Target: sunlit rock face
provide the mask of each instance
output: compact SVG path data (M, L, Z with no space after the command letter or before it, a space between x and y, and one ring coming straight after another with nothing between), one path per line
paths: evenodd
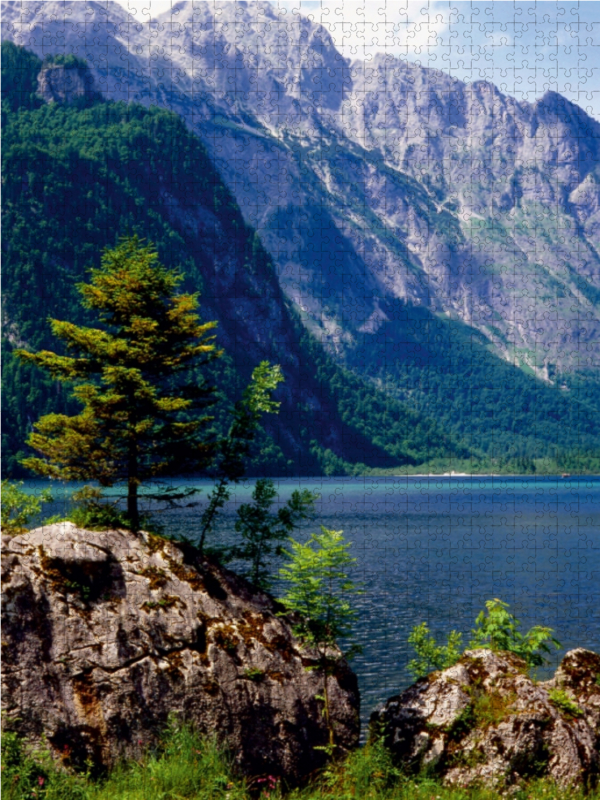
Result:
M374 735L381 734L397 762L410 769L427 767L442 776L445 783L463 785L478 783L506 788L531 778L549 776L561 785L592 785L598 779L600 743L600 656L580 648L566 654L553 679L538 683L528 677L525 662L510 653L481 650L467 651L455 666L422 679L399 695L391 698L371 715L371 730Z
M98 765L110 765L121 757L136 757L155 744L171 712L191 722L201 731L219 736L246 775L273 774L293 783L323 764L323 752L314 747L327 744L328 734L322 711L323 676L318 669L306 669L316 664L316 654L295 640L287 618L279 616L274 601L231 572L196 556L195 552L155 536L118 531L94 532L78 529L71 523L57 523L12 538L4 536L2 554L3 705L7 725L36 743L44 736L53 752L73 765L85 765L87 759ZM343 662L328 684L336 741L343 751L357 745L359 732L359 697L356 677Z
M57 102L63 104L67 104L89 100L93 100L97 94L92 74L86 66L69 66L58 64L53 64L43 67L38 76L38 95L47 103Z

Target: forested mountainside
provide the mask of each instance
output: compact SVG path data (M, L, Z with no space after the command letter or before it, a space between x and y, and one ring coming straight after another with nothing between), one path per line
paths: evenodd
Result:
M4 333L3 442L6 472L13 473L28 430L42 412L75 409L63 387L10 356L14 346L56 349L46 318L50 317L86 322L75 285L86 277L86 268L97 265L103 247L114 245L120 236L134 233L155 243L163 264L184 269L187 289L200 292L203 319L218 319L218 340L227 355L209 376L224 392L216 425L223 424L228 409L238 397L254 366L264 359L281 364L286 381L280 392L282 407L279 417L269 419L257 445L252 470L273 475L344 471L346 462L382 467L419 463L434 456L467 456L470 452L432 421L336 366L290 310L277 281L271 260L254 231L245 224L237 204L212 164L203 145L175 114L161 109L101 101L88 78L84 62L72 57L56 59L45 66L33 54L5 42L2 51L3 152L3 311ZM40 70L42 93L70 94L70 103L46 102L36 94Z

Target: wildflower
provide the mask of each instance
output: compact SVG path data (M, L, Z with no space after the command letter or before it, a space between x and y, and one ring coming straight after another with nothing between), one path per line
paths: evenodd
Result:
M45 781L44 777L40 776L38 776L38 783L41 788L43 786Z

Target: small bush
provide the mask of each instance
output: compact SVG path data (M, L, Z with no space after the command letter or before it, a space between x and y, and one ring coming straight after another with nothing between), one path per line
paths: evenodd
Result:
M469 647L474 648L484 648L511 652L524 659L529 667L543 665L546 661L542 654L551 652L548 643L552 643L558 650L562 646L552 635L552 629L544 626L534 626L524 636L519 630L520 622L515 616L508 612L509 605L496 598L485 602L486 609L481 612L476 619L476 626Z
M47 748L34 749L26 746L16 733L9 731L2 733L2 797L6 800L30 800L34 798L44 798L44 800L88 800L88 776L75 775L60 768L52 758Z
M49 490L43 490L38 496L28 494L21 489L23 482L15 483L4 480L1 485L1 498L2 502L1 513L1 524L2 532L11 535L16 535L27 531L30 520L40 513L42 504L52 502L52 497Z
M561 713L570 718L575 718L583 716L583 711L565 691L559 688L549 690L549 697L550 701Z
M79 527L88 530L129 529L131 525L126 515L117 508L117 501L111 503L104 496L101 489L87 485L72 494L72 499L75 505L68 518L72 522Z
M446 645L438 645L430 631L425 621L419 625L414 627L408 639L418 657L410 661L407 668L416 680L425 676L432 671L446 669L457 662L461 654L460 648L462 637L460 633L454 630L450 632Z

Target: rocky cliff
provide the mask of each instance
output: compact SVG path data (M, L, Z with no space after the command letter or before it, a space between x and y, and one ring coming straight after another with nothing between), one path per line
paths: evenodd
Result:
M251 225L258 229L275 260L284 289L339 357L356 346L372 347L378 334L404 341L393 314L394 302L401 300L463 322L484 334L496 352L551 381L563 371L597 369L600 326L600 229L599 124L558 94L549 92L533 104L515 101L484 80L467 85L441 72L382 55L368 63L343 59L325 28L295 13L285 17L268 3L180 3L148 25L137 23L117 3L49 3L37 4L3 3L3 35L34 49L66 49L90 60L105 96L169 106L181 114L202 137Z
M505 789L525 779L548 776L563 786L582 784L594 786L600 771L600 656L587 650L577 649L567 653L552 680L539 683L528 677L525 662L511 654L484 650L467 651L455 666L440 672L432 673L383 705L371 717L372 734L381 734L397 762L410 769L427 768L441 775L447 784L467 785L480 782Z
M70 64L52 63L43 66L38 76L38 96L47 103L54 102L66 104L84 101L93 101L98 95L93 76L86 64Z
M34 742L44 735L53 751L71 764L83 765L87 757L104 766L123 756L136 757L154 743L170 712L178 713L207 733L218 733L245 774L273 774L293 783L323 763L322 752L314 748L328 742L320 697L323 679L319 671L306 669L315 664L315 654L301 646L273 601L230 572L164 539L143 533L136 535L121 531L89 532L68 523L59 523L2 540L2 662L3 704L8 724ZM359 729L357 678L343 665L328 681L337 740L343 750L357 745Z

